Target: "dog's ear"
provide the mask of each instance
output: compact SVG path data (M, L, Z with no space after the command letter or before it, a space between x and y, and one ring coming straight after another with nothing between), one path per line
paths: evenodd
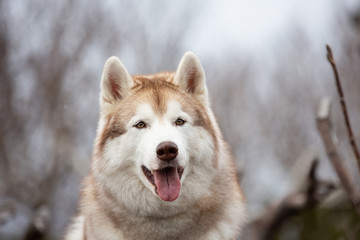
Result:
M102 108L106 104L112 104L121 99L125 97L129 92L133 84L133 80L123 64L122 63L119 58L113 56L108 59L105 64L102 75L101 84L101 90L100 101Z
M175 83L183 90L187 92L192 95L204 104L207 105L209 101L208 100L208 93L205 80L205 74L199 59L196 55L191 52L186 52L182 58L176 71L174 79Z

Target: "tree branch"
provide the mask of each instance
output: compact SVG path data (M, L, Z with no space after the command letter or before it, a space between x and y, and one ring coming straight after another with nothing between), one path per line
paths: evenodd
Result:
M325 199L336 187L332 182L324 181L319 180L316 175L316 171L318 166L318 160L313 159L310 169L306 172L307 176L305 180L307 182L306 189L291 193L285 197L282 201L268 209L263 215L252 221L245 232L245 239L250 240L264 240L273 239L274 235L278 232L282 225L291 217L298 215L307 210L312 209Z
M330 113L331 105L329 99L325 98L321 100L318 110L317 119L317 126L318 130L323 142L327 155L331 162L341 182L351 201L351 202L360 218L360 198L356 191L354 186L348 173L344 166L343 167L342 161L338 153L332 137L332 124L330 118Z
M337 88L344 117L348 134L350 142L357 162L359 172L360 174L360 156L359 151L356 144L355 138L353 134L348 115L348 112L343 92L339 75L337 69L334 57L333 56L331 47L328 45L326 45L327 53L327 58L331 65L334 73Z

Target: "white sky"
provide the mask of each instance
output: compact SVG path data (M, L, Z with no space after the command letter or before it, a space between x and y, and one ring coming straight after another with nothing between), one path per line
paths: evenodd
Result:
M337 32L338 26L336 14L343 15L343 10L350 10L360 6L360 0L251 0L225 0L221 1L207 1L198 11L199 15L196 19L185 42L186 50L194 51L205 64L207 58L215 57L219 62L224 61L230 52L234 52L238 55L243 55L249 59L261 60L256 64L261 64L261 72L257 72L258 89L265 100L268 87L268 75L276 66L274 59L282 48L287 49L294 41L290 37L300 31L305 34L311 48L315 56L323 58L325 51L325 44L330 44L333 48L335 53L341 38Z
M258 0L227 0L223 1L209 1L202 11L199 11L199 17L197 23L193 26L195 30L188 42L195 43L188 46L201 54L208 52L210 47L214 52L219 52L225 49L230 45L246 51L263 50L283 35L285 36L288 31L296 27L303 31L310 37L310 41L317 47L322 46L324 42L331 41L334 33L332 16L338 12L339 7L352 8L358 5L359 1L355 0Z

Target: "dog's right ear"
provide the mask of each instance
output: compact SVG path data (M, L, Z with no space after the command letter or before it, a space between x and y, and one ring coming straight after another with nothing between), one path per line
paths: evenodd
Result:
M102 75L101 84L101 88L100 101L101 107L107 104L112 104L120 100L126 96L129 92L133 84L133 80L123 64L118 57L113 56L108 59L105 64Z
M185 53L180 62L175 74L174 79L175 82L181 89L190 94L201 102L205 105L209 104L207 87L205 81L205 74L202 66L197 56L191 52Z

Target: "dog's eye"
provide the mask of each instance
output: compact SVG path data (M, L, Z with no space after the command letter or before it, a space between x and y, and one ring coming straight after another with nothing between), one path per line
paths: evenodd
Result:
M141 121L139 122L133 126L139 129L144 128L147 126L143 121Z
M175 121L175 125L180 126L184 124L185 122L186 121L180 118L179 118Z

